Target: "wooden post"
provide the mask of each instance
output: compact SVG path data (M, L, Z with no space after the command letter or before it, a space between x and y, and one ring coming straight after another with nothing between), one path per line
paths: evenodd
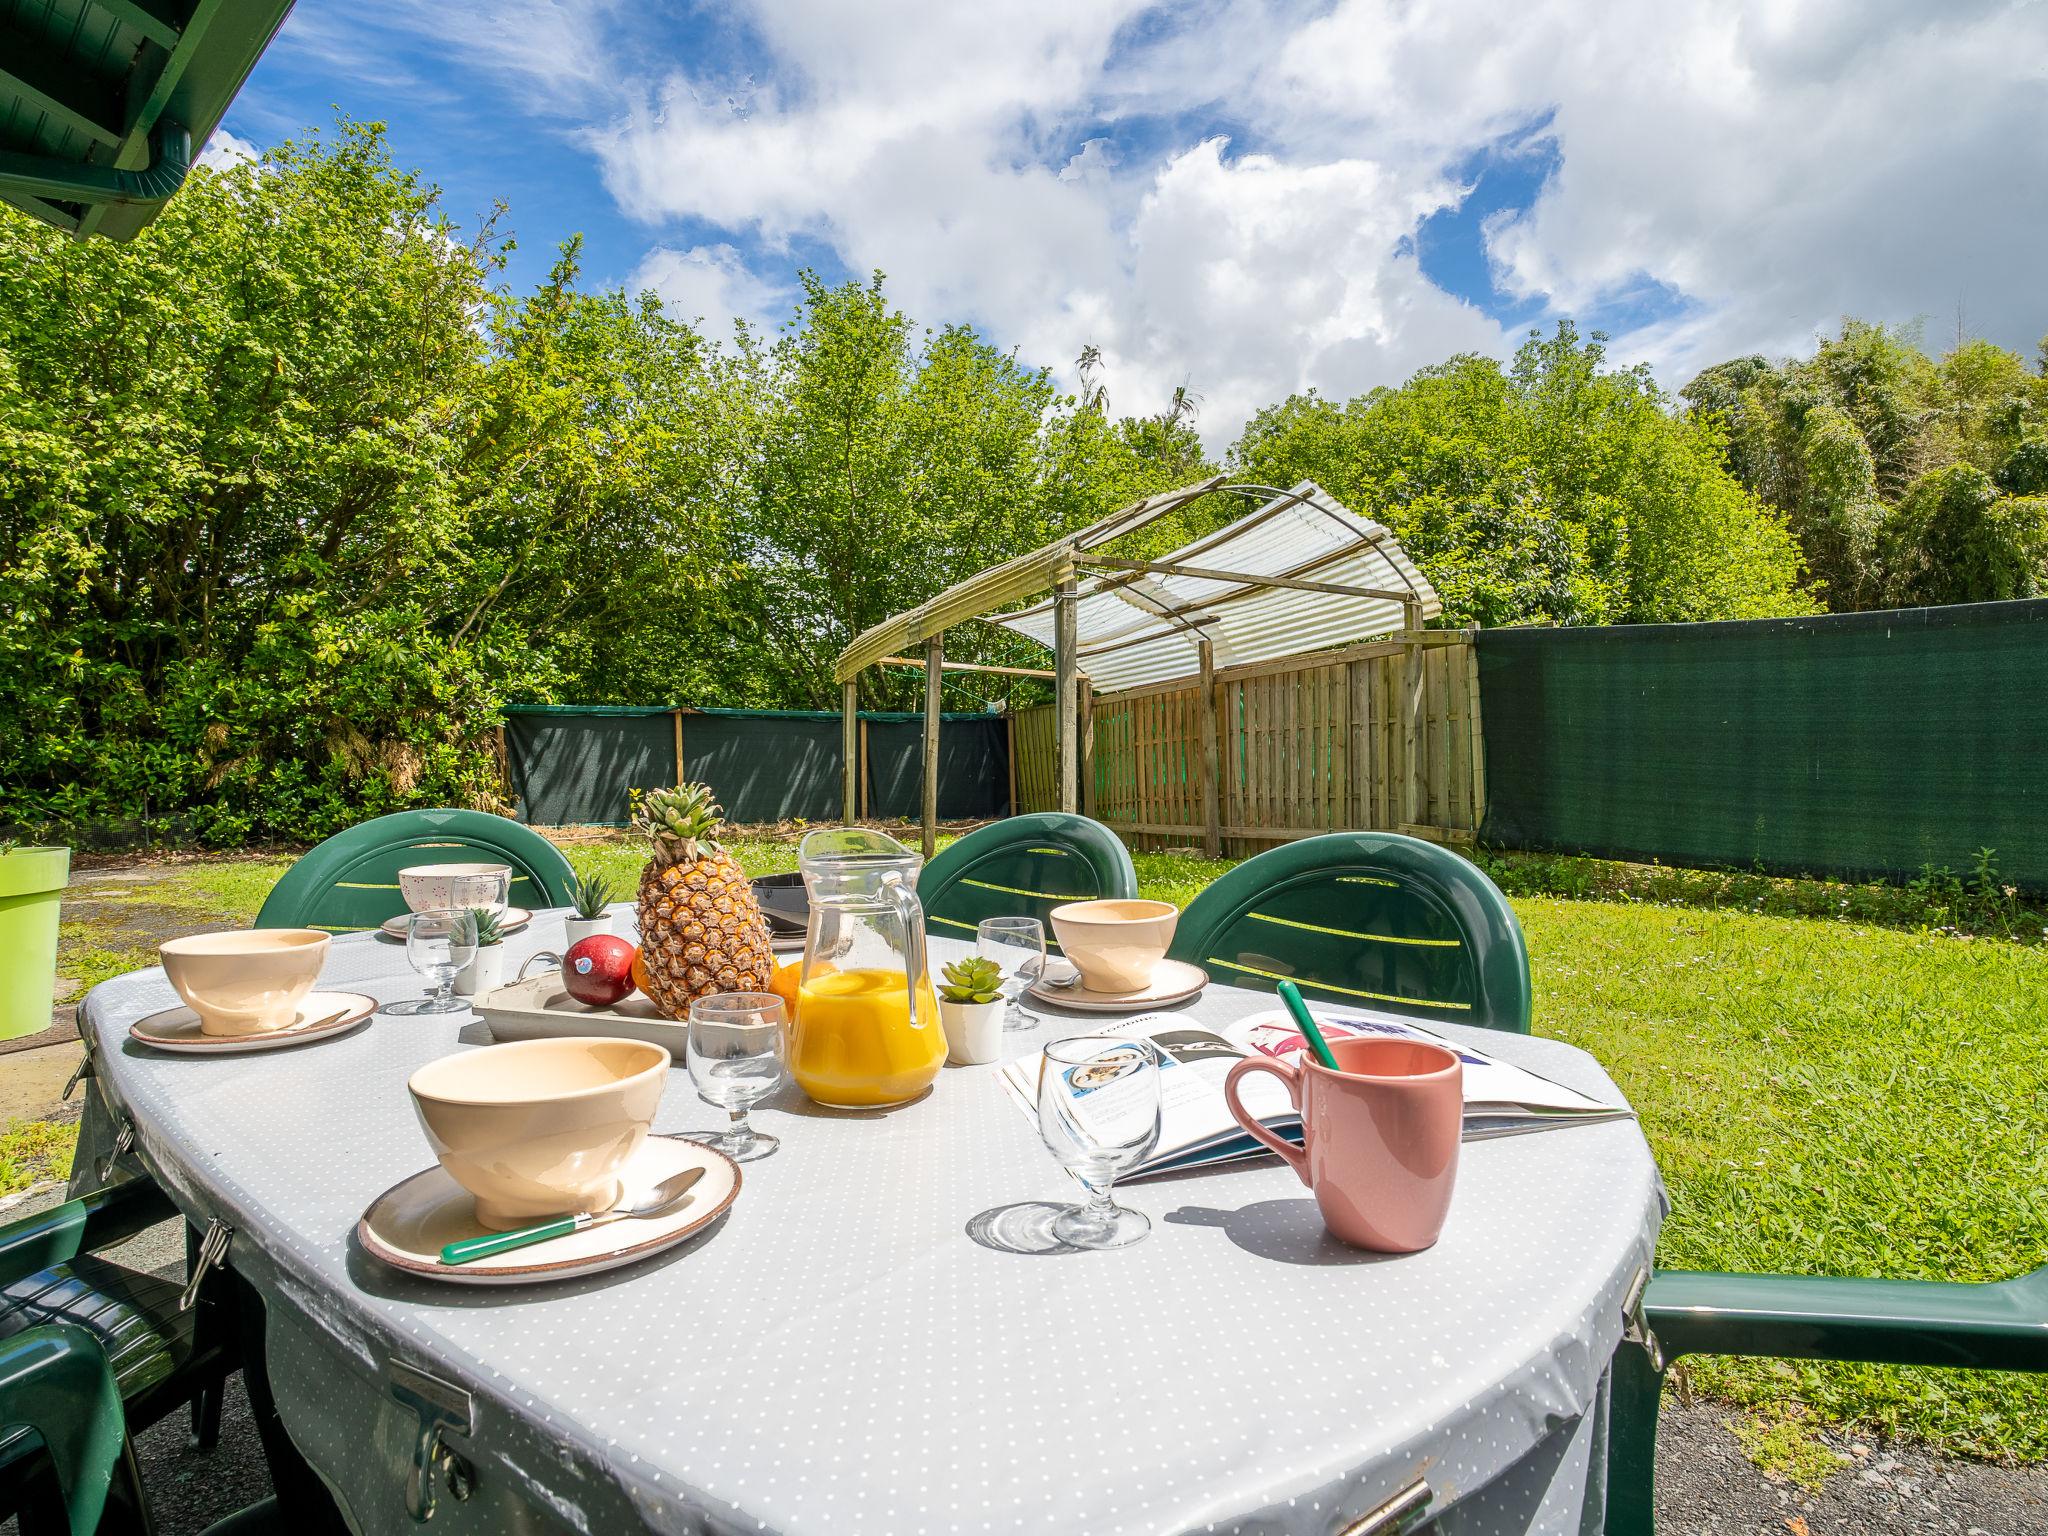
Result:
M1008 769L1009 815L1014 818L1017 813L1018 772L1015 737L1015 712L1006 708L1005 715L1006 739L1006 754Z
M1091 681L1084 677L1078 679L1078 766L1081 813L1092 818L1095 814L1096 792L1094 777L1094 695Z
M1054 712L1057 809L1070 814L1077 810L1077 650L1076 615L1077 585L1071 565L1062 574L1056 586L1054 636L1056 683Z
M1404 627L1409 635L1405 656L1401 717L1402 760L1405 783L1401 803L1401 822L1411 825L1419 824L1425 799L1421 779L1423 737L1424 675L1421 638L1422 615L1420 601L1411 599L1403 603Z
M1204 820L1204 850L1207 858L1216 859L1221 857L1221 813L1217 705L1212 642L1204 638L1198 644L1200 679L1200 717L1202 789Z
M675 766L675 784L680 786L687 782L684 769L682 711L678 709L672 711Z
M936 851L939 762L939 735L942 700L942 637L935 635L926 642L924 717L922 808L922 851L925 859L931 859Z
M857 716L857 680L848 679L842 687L842 801L843 821L850 826L859 818L858 786L860 734Z
M871 817L871 757L869 743L869 722L863 718L859 723L860 782L859 801L859 819L864 822Z

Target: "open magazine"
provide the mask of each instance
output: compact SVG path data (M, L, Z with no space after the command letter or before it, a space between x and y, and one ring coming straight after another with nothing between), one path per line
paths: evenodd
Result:
M1155 1152L1124 1178L1270 1154L1247 1134L1230 1113L1222 1088L1234 1063L1255 1054L1291 1060L1308 1051L1305 1039L1286 1012L1276 1008L1213 1028L1176 1014L1143 1014L1096 1032L1106 1036L1147 1039L1157 1050L1161 1064L1161 1135ZM1456 1051L1463 1064L1464 1138L1469 1141L1524 1133L1564 1124L1584 1124L1634 1117L1626 1106L1601 1101L1405 1020L1371 1012L1316 1006L1313 1012L1327 1039L1376 1034L1425 1041ZM1282 1082L1268 1073L1255 1073L1239 1086L1244 1106L1276 1134L1299 1144L1302 1125ZM1036 1125L1038 1081L1044 1058L1037 1051L1004 1064L1001 1075L1012 1096Z

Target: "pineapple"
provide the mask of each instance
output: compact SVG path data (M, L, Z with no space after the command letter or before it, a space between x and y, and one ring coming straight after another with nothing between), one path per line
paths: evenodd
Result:
M647 979L644 991L662 1013L673 1019L685 1019L691 999L714 992L766 990L775 971L768 930L745 873L716 841L722 814L707 785L695 784L649 791L642 797L634 827L649 839L652 854L641 875L638 898L641 958Z

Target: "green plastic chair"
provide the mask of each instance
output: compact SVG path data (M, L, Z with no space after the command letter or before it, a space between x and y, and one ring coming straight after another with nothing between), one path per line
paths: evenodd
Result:
M0 1227L0 1350L38 1381L70 1381L89 1368L77 1362L91 1357L107 1372L116 1427L146 1428L188 1402L201 1405L193 1423L198 1444L211 1445L218 1436L222 1383L240 1362L219 1287L204 1285L194 1309L179 1311L180 1284L127 1269L95 1254L179 1213L153 1181L137 1178ZM72 1504L72 1483L57 1436L97 1444L104 1439L91 1420L42 1422L0 1411L0 1518L34 1505L41 1473L53 1459L67 1505ZM0 1367L0 1406L40 1401L6 1396L13 1372ZM80 1401L80 1412L99 1401L96 1388Z
M84 1327L60 1324L37 1327L0 1341L0 1433L31 1446L45 1475L33 1490L36 1504L23 1511L25 1528L32 1519L37 1531L65 1530L72 1536L149 1536L154 1527L123 1407L116 1369L99 1340ZM269 1536L288 1527L273 1496L206 1527L203 1536Z
M970 832L935 855L922 871L916 888L930 927L971 940L981 919L1002 916L1033 916L1046 923L1048 947L1058 951L1047 918L1053 907L1075 900L1137 896L1136 874L1129 852L1111 829L1087 817L1065 813L1035 813L1010 818Z
M2030 1372L2048 1372L2048 1266L2018 1278L1990 1284L1676 1271L1655 1274L1645 1293L1643 1315L1649 1337L1624 1342L1612 1365L1607 1529L1616 1536L1654 1536L1655 1445L1663 1374L1673 1360L1690 1353Z
M572 867L556 847L530 828L502 817L474 810L436 809L394 813L365 822L326 839L294 863L268 895L256 919L257 928L304 927L339 933L372 929L407 909L396 878L399 870L416 865L461 862L497 862L512 866L511 905L533 909L562 906L571 900Z
M82 1326L50 1325L27 1330L0 1342L0 1433L47 1455L44 1463L53 1476L61 1526L75 1536L95 1536L105 1516L107 1530L148 1530L148 1523L114 1372L100 1343Z
M1355 1003L1428 1021L1470 1024L1528 1034L1532 995L1526 948L1514 912L1498 888L1471 862L1436 844L1393 833L1344 831L1284 844L1238 865L1201 892L1181 915L1171 955L1206 969L1214 979L1241 987L1271 991L1281 979L1293 980L1310 1000Z

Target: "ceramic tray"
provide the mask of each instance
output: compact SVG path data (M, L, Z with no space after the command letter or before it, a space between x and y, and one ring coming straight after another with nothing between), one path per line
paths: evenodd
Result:
M575 1000L563 989L559 972L551 970L476 997L470 1006L489 1026L496 1041L508 1041L567 1036L589 1036L632 1039L667 1047L678 1064L684 1060L685 1024L665 1018L644 995L636 993L610 1008L593 1008Z

